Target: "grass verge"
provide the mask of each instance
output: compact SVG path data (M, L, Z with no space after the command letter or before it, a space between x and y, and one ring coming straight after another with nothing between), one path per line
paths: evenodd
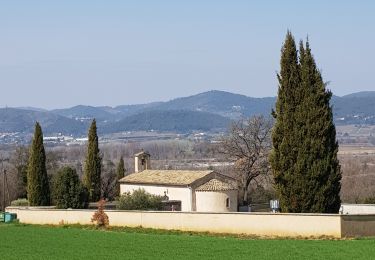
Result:
M190 259L194 258L207 259L268 259L272 258L285 259L371 259L375 254L375 239L345 240L301 240L279 239L243 239L243 237L223 236L218 236L210 234L135 228L111 228L105 231L96 229L92 226L65 225L59 226L42 226L18 224L1 224L0 229L0 234L2 238L0 245L0 251L3 259L96 259L100 258L107 259L171 259Z

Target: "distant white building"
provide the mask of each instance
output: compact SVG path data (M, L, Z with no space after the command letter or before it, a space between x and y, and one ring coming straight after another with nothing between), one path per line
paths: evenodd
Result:
M237 201L238 189L236 180L232 178L210 170L151 170L151 166L150 155L144 151L135 155L135 173L128 175L120 180L120 193L131 192L140 188L144 189L151 194L165 196L173 205L175 210L206 212L230 212L237 211Z

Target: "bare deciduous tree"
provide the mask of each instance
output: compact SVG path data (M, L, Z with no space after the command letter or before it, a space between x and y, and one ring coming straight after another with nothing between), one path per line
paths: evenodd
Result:
M242 119L232 124L229 129L229 135L222 138L221 143L218 150L225 155L230 160L234 162L235 168L237 170L243 194L243 200L244 204L249 204L248 193L249 187L252 182L260 181L261 178L267 178L269 174L270 170L268 158L271 147L271 135L272 121L262 116L254 116L247 119Z
M19 198L26 198L27 196L26 185L27 187L27 167L29 155L29 151L28 147L24 146L17 146L12 154L11 154L9 162L13 167L12 171L14 171L15 179L14 181L16 185L17 190L16 194L18 199Z
M116 191L116 185L117 181L116 174L116 168L114 163L110 160L105 160L102 165L101 184L101 197L109 200L113 200L117 195Z

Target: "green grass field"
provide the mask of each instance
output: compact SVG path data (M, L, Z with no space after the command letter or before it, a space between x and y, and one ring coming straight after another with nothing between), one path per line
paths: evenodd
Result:
M310 259L375 259L375 239L347 240L274 240L198 235L191 235L184 233L163 232L132 229L106 231L80 227L55 227L14 224L0 224L0 251L1 259L129 259L192 259L196 258L213 259Z

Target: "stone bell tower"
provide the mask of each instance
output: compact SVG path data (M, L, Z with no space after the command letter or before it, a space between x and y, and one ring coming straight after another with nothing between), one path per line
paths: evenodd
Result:
M151 169L150 160L150 154L142 150L142 151L136 154L135 155L135 173L141 172L145 170Z

